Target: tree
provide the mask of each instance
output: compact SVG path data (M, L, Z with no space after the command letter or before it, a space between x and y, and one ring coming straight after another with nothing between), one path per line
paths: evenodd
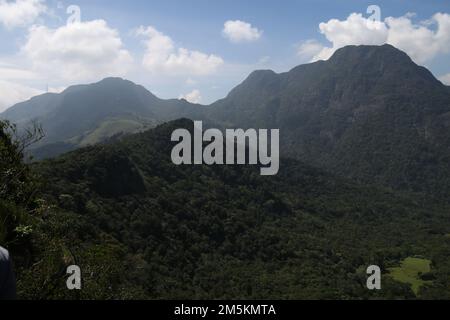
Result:
M36 189L37 181L24 160L24 155L26 148L40 140L44 136L42 128L36 123L20 134L16 126L6 121L0 121L0 222L0 242L3 244L13 243L17 241L18 236L26 234L30 232L30 227L22 223L25 219L26 213L36 208Z

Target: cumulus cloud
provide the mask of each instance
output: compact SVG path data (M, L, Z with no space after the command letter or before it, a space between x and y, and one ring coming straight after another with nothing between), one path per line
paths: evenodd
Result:
M32 97L43 93L43 91L38 90L16 83L10 81L0 80L0 112L4 112L3 111L17 103L27 100Z
M313 58L316 60L320 53L324 50L325 46L316 40L312 39L311 39L302 43L298 48L297 53L299 57L303 60L307 61L313 59Z
M175 75L183 75L204 76L214 73L224 62L222 58L213 54L207 54L197 51L190 50L182 47L177 48L173 40L168 36L151 26L146 27L140 27L135 34L146 38L143 42L146 48L143 60L143 66L149 71L156 74Z
M110 28L104 20L96 20L69 24L56 29L51 29L45 26L34 26L30 28L26 43L22 48L22 52L31 62L34 69L42 75L59 78L68 81L80 81L97 80L102 77L113 76L123 76L131 66L132 58L129 52L123 48L121 39L117 31Z
M224 27L222 32L224 36L234 43L247 42L256 41L261 37L263 32L254 27L249 23L243 21L237 20L232 21L230 20L225 22Z
M193 90L193 91L185 95L182 95L178 98L180 99L184 99L189 102L192 103L200 103L202 99L200 91L196 89Z
M17 1L0 0L0 23L9 29L26 26L31 24L43 13L47 10L43 0L15 0Z
M431 60L438 55L450 52L450 14L436 13L431 19L420 24L414 24L408 16L397 18L390 17L385 20L389 28L389 32L387 42L405 51L418 63L423 63ZM436 29L433 28L435 25Z
M415 23L412 21L413 15L409 14L402 17L389 17L382 21L374 21L370 18L366 18L361 14L353 13L345 20L332 19L327 22L320 23L319 27L320 31L333 46L323 46L319 51L320 45L317 41L309 40L299 47L299 55L309 54L312 61L328 59L336 50L347 45L381 45L387 43L392 45L404 51L410 55L412 59L418 63L424 63L429 61L438 55L450 52L450 14L437 13L429 20L425 22Z
M386 42L387 38L387 28L385 24L381 22L375 22L370 19L366 19L360 14L352 13L346 20L342 21L336 19L332 19L325 23L320 23L319 28L321 32L333 45L331 48L325 46L315 57L315 59L328 59L334 52L336 50L347 45L360 45L364 44L369 45L380 45ZM374 23L378 23L378 25L374 27Z

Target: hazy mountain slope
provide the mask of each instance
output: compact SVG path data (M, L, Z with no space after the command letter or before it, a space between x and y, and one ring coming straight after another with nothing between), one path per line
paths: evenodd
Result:
M47 137L37 146L53 144L63 144L75 147L86 144L91 141L97 142L102 139L97 139L99 135L97 130L101 130L101 136L107 138L118 133L118 128L110 125L112 121L118 122L126 133L141 131L153 127L158 123L179 117L189 113L200 107L192 105L185 101L175 100L163 100L156 97L143 87L119 78L107 78L95 84L74 86L70 87L60 94L48 94L36 97L28 101L15 105L0 115L1 118L7 119L22 126L28 124L30 120L37 120L43 127ZM122 124L134 122L133 126Z
M45 199L65 210L81 215L99 234L106 233L127 247L126 255L132 269L127 272L128 281L143 289L149 298L279 298L311 298L415 297L408 286L394 282L386 275L381 292L372 292L365 289L365 266L374 263L384 268L399 263L404 257L420 255L435 261L435 254L445 246L450 228L445 208L427 205L420 197L401 196L385 190L358 186L293 160L282 159L280 175L271 177L260 176L258 168L250 166L178 166L171 164L170 155L173 144L170 140L171 133L178 128L192 129L192 121L180 120L111 144L84 148L55 159L36 164L35 169L47 180ZM438 280L445 275L448 266L437 261L430 277L435 281L420 293L424 297L439 293L442 297L449 295L448 289Z
M48 93L31 98L30 100L19 103L0 114L2 119L9 119L18 125L22 125L29 122L31 120L40 117L49 113L55 109L61 104L62 96L57 94L52 93Z
M270 71L257 71L253 73L224 99L213 104L209 110L209 117L235 126L280 128L283 152L309 163L364 182L377 182L400 188L409 188L450 194L450 98L449 89L433 77L427 69L418 66L404 53L389 45L379 46L346 47L337 51L330 60L300 66L286 73L276 74Z

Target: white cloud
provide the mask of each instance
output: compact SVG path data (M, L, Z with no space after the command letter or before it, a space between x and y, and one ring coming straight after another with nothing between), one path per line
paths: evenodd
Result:
M31 24L43 13L47 10L43 0L18 0L14 1L0 0L0 23L9 29L26 26Z
M316 40L311 39L304 42L298 47L297 55L303 60L308 61L319 55L324 49L324 45L320 43Z
M123 48L122 42L117 31L110 28L104 20L95 20L86 22L69 24L56 29L51 29L44 26L34 26L30 28L26 44L22 48L22 53L31 61L34 70L44 77L60 79L67 81L85 81L96 80L109 76L124 76L132 64L132 58L129 52Z
M388 43L406 52L412 59L418 63L424 63L431 60L438 55L450 52L450 14L437 13L429 20L418 24L413 22L414 15L408 14L402 17L389 17L382 21L374 21L368 18L363 17L362 14L353 13L345 20L332 19L319 25L320 32L331 42L332 46L328 47L324 46L319 52L319 46L316 41L310 40L302 44L299 49L299 54L314 54L311 61L322 60L326 60L338 49L348 45L380 45Z
M193 90L193 91L185 95L182 95L178 98L180 99L184 99L191 103L200 103L202 99L200 91L196 89Z
M32 88L20 82L29 82L38 79L38 77L34 72L24 69L16 67L14 64L0 62L0 112L2 112L16 103L21 102L30 98L33 96L43 93L43 91Z
M156 74L169 75L187 75L202 76L209 75L215 72L224 62L221 57L211 54L207 54L197 51L193 51L182 47L177 48L170 37L160 32L153 27L140 27L135 34L146 37L144 42L146 49L143 60L143 66L149 71Z
M385 20L389 28L389 32L387 42L403 50L409 54L413 60L419 63L430 61L439 54L450 53L450 14L436 13L431 19L420 24L415 24L407 17L394 18L390 17ZM436 31L432 28L436 25Z
M0 63L0 80L31 80L36 79L39 77L35 73L29 70L17 68L12 66L6 65L1 65Z
M249 23L242 21L238 20L232 21L230 20L225 22L223 31L222 32L224 36L234 43L247 42L256 41L261 37L263 32L254 27Z
M318 53L313 56L313 60L325 60L331 57L334 51L347 45L380 45L385 43L387 39L387 26L382 22L375 22L362 16L362 14L352 13L346 20L342 21L336 19L332 19L325 23L320 23L319 28L321 33L332 43L332 47L323 47Z
M68 88L64 86L60 86L58 87L48 87L48 92L51 93L61 93L66 89Z
M38 90L19 84L8 81L0 80L0 112L2 112L15 104L26 100L32 97L43 93L42 91Z
M450 86L450 73L447 74L440 77L439 78L440 81L445 84Z

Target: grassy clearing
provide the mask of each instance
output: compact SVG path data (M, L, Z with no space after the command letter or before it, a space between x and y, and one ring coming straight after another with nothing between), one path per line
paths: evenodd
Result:
M146 126L141 122L129 119L112 119L104 122L96 129L84 138L79 144L83 146L89 145L93 145L102 141L116 134L121 133L134 133L142 130Z
M413 291L417 297L420 287L432 281L423 281L420 276L431 271L431 261L426 259L410 257L408 257L401 262L401 266L388 269L393 279L403 283L410 284Z

